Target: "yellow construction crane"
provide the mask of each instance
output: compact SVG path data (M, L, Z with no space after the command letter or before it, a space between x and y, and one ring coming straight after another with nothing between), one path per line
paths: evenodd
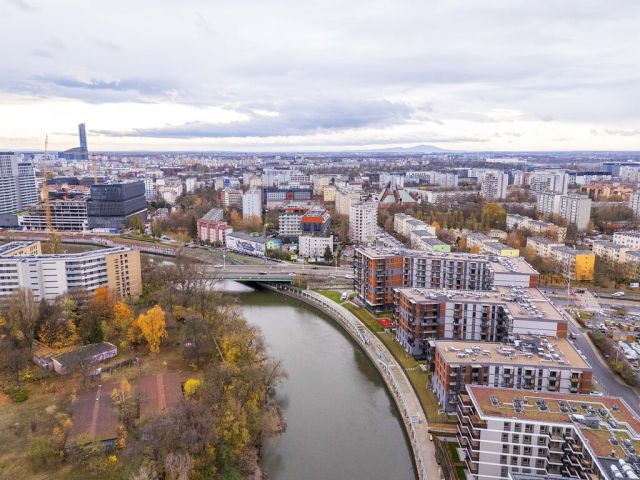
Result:
M91 156L92 162L92 167L94 180L94 184L98 184L98 172L96 154L92 152Z
M43 158L42 163L42 172L44 180L41 191L41 198L44 202L45 206L45 216L46 220L47 228L50 232L54 232L52 221L52 217L49 198L49 193L47 180L48 148L48 134L45 137L45 145Z

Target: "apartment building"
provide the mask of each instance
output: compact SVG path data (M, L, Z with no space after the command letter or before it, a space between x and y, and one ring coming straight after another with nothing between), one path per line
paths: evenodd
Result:
M393 309L393 289L401 287L424 288L443 288L459 290L488 290L495 286L504 286L537 287L539 274L524 259L460 253L446 253L411 250L397 250L360 246L355 249L354 262L355 289L360 300L371 310L383 311Z
M302 219L305 214L309 210L310 206L306 204L289 203L282 206L279 210L279 226L278 230L281 237L299 237L302 233Z
M615 232L613 236L613 242L620 245L627 247L634 250L640 250L640 231L624 231L622 232Z
M242 199L242 214L244 219L248 219L255 218L262 219L262 194L261 189L253 187L243 194Z
M394 300L393 318L396 325L396 339L407 352L418 358L426 356L431 341L439 339L449 339L465 341L496 342L504 342L514 334L527 335L534 333L561 338L567 337L567 321L536 288L498 287L492 291L451 290L447 289L397 288L393 290Z
M323 188L323 201L329 203L334 202L336 201L336 197L337 189L334 185L328 185Z
M88 230L88 222L87 203L85 198L77 198L75 199L56 199L49 202L51 217L52 228L56 231L83 231ZM46 210L44 203L33 205L28 210L17 213L18 226L24 230L31 231L43 231L48 229Z
M370 201L368 202L359 202L351 204L349 215L349 238L352 242L361 243L367 243L372 242L376 239L376 234L378 207L378 203Z
M219 242L224 246L226 243L226 235L227 235L233 232L233 228L225 222L223 220L223 209L219 208L213 208L201 218L197 220L198 239L210 242Z
M636 217L640 217L640 190L636 190L630 195L629 200L629 206L633 211L634 216Z
M516 229L525 229L537 235L548 235L554 237L556 237L559 242L564 242L566 235L566 227L561 227L549 222L545 222L528 217L516 214L507 214L506 221L507 230L510 231Z
M227 187L222 190L221 195L221 201L225 208L232 208L236 207L238 208L242 207L242 192L241 190L229 187Z
M588 281L593 280L595 265L595 254L588 250L577 250L570 247L563 246L557 247L551 249L551 255L560 265L563 273L572 280L580 281L584 280Z
M617 263L626 263L626 255L630 250L630 248L611 241L597 240L592 242L592 250L594 254L604 259Z
M298 241L298 250L299 256L306 259L307 258L319 259L324 257L327 247L333 256L333 236L326 237L309 235L300 235Z
M622 398L609 396L596 396L542 391L538 392L511 389L492 386L466 385L464 394L460 394L456 412L458 417L457 439L464 451L467 478L473 480L505 480L536 475L544 479L567 478L585 480L628 478L637 478L636 471L640 471L635 449L640 441L640 420Z
M362 198L362 192L358 190L348 189L338 189L335 193L335 209L337 214L341 215L350 216L351 207L352 203L359 202Z
M425 236L421 237L411 245L418 250L429 252L434 252L451 253L451 245L443 242L435 237L430 236L429 237L427 233Z
M17 223L15 214L19 211L27 208L36 204L38 199L34 169L33 165L29 162L23 161L21 156L12 152L0 152L0 226L14 227Z
M419 250L430 250L426 242L428 240L437 240L435 233L430 232L435 232L435 228L430 227L426 230L412 230L409 236L409 245L413 248Z
M530 191L537 194L544 192L550 192L558 194L566 194L568 190L569 180L569 175L563 171L535 171L528 174L528 182L530 186Z
M410 238L412 232L417 231L421 231L428 232L431 236L435 236L436 232L435 228L412 216L402 213L396 213L394 216L394 231L406 238Z
M589 197L576 194L566 194L562 195L551 192L543 192L538 195L537 204L537 212L543 215L556 215L570 224L575 225L578 230L583 231L587 229L590 219L592 201Z
M519 249L513 248L507 245L497 241L494 237L489 236L482 233L470 233L466 235L467 247L468 248L478 251L476 252L502 256L515 257L519 257Z
M535 251L537 255L544 258L552 256L552 249L559 247L565 247L564 243L558 242L545 237L534 236L536 237L529 237L527 240L527 247Z
M500 171L486 171L481 177L481 196L486 199L493 200L505 199L507 195L507 189L509 177L508 173Z
M269 186L262 188L263 202L266 209L278 208L288 202L304 202L312 200L313 195L313 191L308 185L294 185Z
M112 291L123 297L138 297L142 291L140 259L139 251L124 247L117 247L71 254L43 255L38 242L11 242L0 247L0 268L4 273L0 280L0 297L8 297L18 288L30 288L37 300L44 299L51 300L72 290L91 293L101 286L106 286Z
M539 336L522 335L503 343L478 343L454 340L436 340L433 344L432 362L433 368L432 387L441 407L448 411L455 411L459 393L465 393L465 385L480 385L538 391L552 391L562 393L590 393L592 386L592 369L566 338L550 338Z

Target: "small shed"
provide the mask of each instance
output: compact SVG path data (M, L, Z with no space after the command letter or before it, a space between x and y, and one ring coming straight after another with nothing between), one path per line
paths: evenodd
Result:
M101 343L90 344L71 350L53 357L52 360L54 370L59 374L65 374L76 370L84 365L92 365L117 356L118 351L116 346L109 342L99 342Z

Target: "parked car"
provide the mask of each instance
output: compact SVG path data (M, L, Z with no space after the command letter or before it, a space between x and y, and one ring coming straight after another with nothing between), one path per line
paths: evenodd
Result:
M614 293L610 296L615 297L621 297L625 295L626 294L622 291L619 291Z
M577 337L577 335L573 332L572 331L569 335L570 339L571 339L575 340Z

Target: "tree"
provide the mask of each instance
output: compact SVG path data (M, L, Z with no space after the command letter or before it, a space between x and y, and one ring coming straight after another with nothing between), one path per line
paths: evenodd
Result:
M131 217L130 217L127 223L128 227L129 228L134 231L136 231L140 233L144 233L144 223L142 219L141 215L135 215Z
M189 480L192 471L194 467L192 457L188 454L169 452L165 458L164 463L165 472L168 480Z
M331 260L333 255L331 249L329 245L328 244L325 248L324 253L324 258L325 262L329 263Z
M129 382L125 379L123 379L118 388L114 388L111 393L111 397L114 404L118 410L120 418L126 429L129 429L133 424L136 417L137 409L137 404L132 393L132 388Z
M495 202L488 202L481 208L481 223L484 229L494 228L503 229L506 227L506 211L503 206Z
M139 315L132 326L140 331L138 337L142 337L145 340L149 347L150 352L153 354L158 354L161 341L167 336L165 317L165 313L159 305L155 305L145 313Z
M113 310L113 319L114 329L117 334L120 335L127 332L130 326L134 319L133 311L125 302L119 301L114 304Z
M190 222L189 233L192 239L197 239L198 237L198 233L197 222L195 216L192 215L191 218Z
M191 397L196 394L201 385L201 381L197 379L190 378L185 382L184 389L185 394L187 397Z
M45 436L40 436L35 438L29 443L27 451L27 456L32 463L37 466L44 466L49 463L50 460L54 459L56 455L56 451L53 446L51 440Z

